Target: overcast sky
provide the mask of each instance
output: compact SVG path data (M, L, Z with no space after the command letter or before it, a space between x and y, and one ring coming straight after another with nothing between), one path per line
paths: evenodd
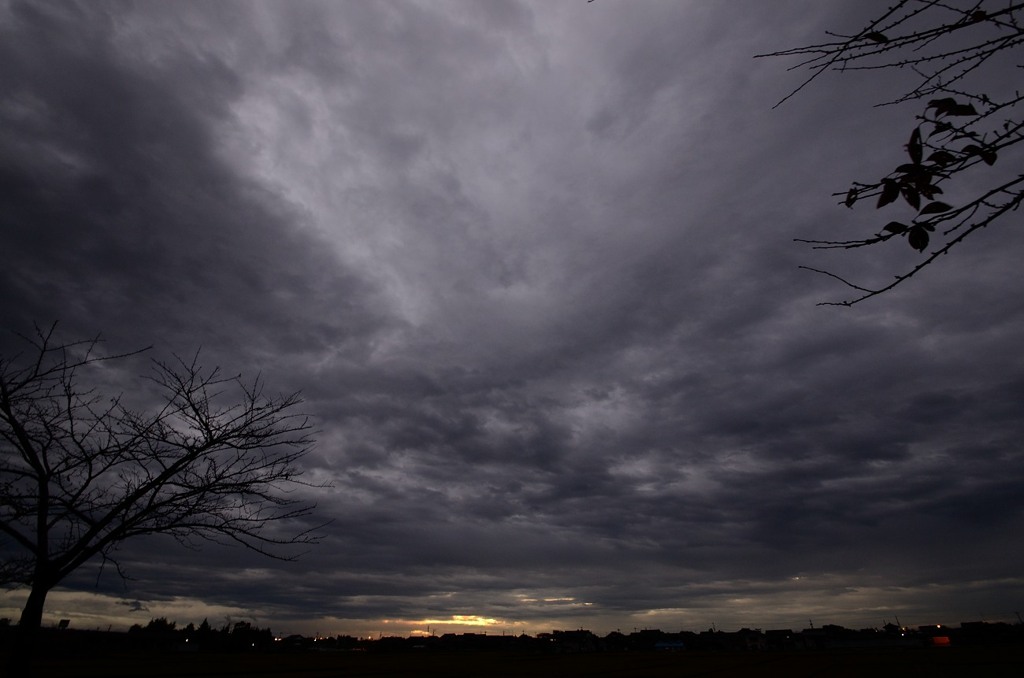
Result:
M57 320L66 339L102 333L111 352L152 345L155 357L201 350L204 362L264 378L272 391L301 390L319 431L305 477L332 485L313 494L326 526L321 543L292 564L214 546L195 553L159 539L126 544L120 554L129 582L89 565L49 597L43 623L66 617L78 628L122 628L160 616L185 622L248 620L284 633L542 632L557 628L804 628L809 619L867 628L898 617L905 624L1014 619L1024 604L1024 353L1024 273L1019 219L989 228L904 287L849 309L815 305L847 296L838 281L798 269L801 263L876 283L921 260L905 243L861 254L810 251L792 238L866 235L900 212L842 208L831 194L898 165L916 108L871 107L910 81L892 75L832 74L773 111L806 73L786 71L794 62L752 55L820 41L829 29L854 33L888 2L395 1L391 2L0 2L0 315L6 336ZM24 591L0 597L0 616L18 617Z

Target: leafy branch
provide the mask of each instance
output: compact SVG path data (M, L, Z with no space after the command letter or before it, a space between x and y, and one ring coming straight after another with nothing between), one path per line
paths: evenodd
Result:
M1019 208L1024 192L1021 175L997 171L1008 164L999 160L1024 139L1024 125L1017 108L1024 98L1017 89L998 98L970 88L971 79L982 67L1000 64L997 55L1017 57L1024 40L1024 30L1018 20L1024 3L1004 3L999 7L987 6L983 0L961 8L936 0L901 0L854 35L829 34L839 40L757 56L805 56L794 68L808 68L812 74L777 104L781 105L827 71L908 69L918 76L917 84L898 98L877 105L893 105L917 100L926 101L905 144L906 160L875 182L853 182L848 190L834 193L848 209L866 200L879 209L902 202L917 212L910 221L891 220L868 237L850 239L796 240L818 249L853 249L878 245L901 237L920 254L933 247L924 260L894 278L893 282L874 288L857 284L826 270L806 266L800 267L832 277L859 293L852 298L826 304L848 306L889 291L935 261L972 234ZM956 207L941 198L947 185L970 171L990 173L992 187Z

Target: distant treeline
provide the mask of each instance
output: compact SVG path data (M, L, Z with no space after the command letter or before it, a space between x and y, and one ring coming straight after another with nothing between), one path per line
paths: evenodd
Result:
M702 632L642 630L626 634L616 631L601 637L587 630L560 630L534 635L494 635L474 633L364 639L343 635L329 637L275 636L269 628L261 628L241 620L215 629L205 620L198 626L191 623L182 627L164 618L155 618L144 626L135 624L127 633L73 630L65 623L42 634L39 640L44 646L63 649L172 651L185 652L334 652L353 651L376 652L486 651L491 650L538 653L573 653L647 651L690 651L713 652L818 650L822 649L992 645L1024 645L1024 624L971 622L952 627L936 625L911 628L888 624L881 629L854 630L831 624L798 631L787 629L762 630L745 628L730 633L713 629ZM13 625L0 623L0 642L4 645L14 641Z

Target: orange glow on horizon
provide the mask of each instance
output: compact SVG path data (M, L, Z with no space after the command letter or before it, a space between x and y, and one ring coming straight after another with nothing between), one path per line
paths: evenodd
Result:
M494 626L503 624L504 622L491 618L482 617L477 615L453 615L446 619L431 619L421 620L415 623L432 626L439 625L478 626Z
M384 619L379 622L387 626L408 627L417 627L410 630L411 635L420 636L430 636L439 628L452 626L467 627L484 627L509 626L510 622L477 615L453 615L446 618L434 618L414 620L404 619Z

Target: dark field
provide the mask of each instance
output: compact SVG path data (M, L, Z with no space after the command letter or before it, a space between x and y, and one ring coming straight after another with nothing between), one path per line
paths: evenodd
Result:
M383 654L366 652L279 654L235 654L127 653L57 658L37 657L35 674L41 678L138 676L169 677L220 677L225 676L385 678L403 676L448 678L529 676L534 677L667 677L714 676L861 677L1024 676L1024 646L912 648L884 650L842 650L775 652L725 653L682 652L674 653L635 652L576 654L539 654L488 652L441 653L437 652Z

